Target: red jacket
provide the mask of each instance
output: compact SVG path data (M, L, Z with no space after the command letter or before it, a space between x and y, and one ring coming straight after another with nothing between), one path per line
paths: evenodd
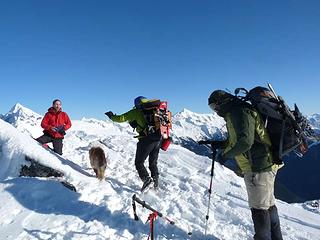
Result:
M70 119L67 114L67 113L61 111L55 112L54 108L52 106L51 109L50 107L42 120L41 125L41 126L45 131L45 132L49 133L52 137L57 138L62 138L65 136L64 135L60 133L53 130L52 129L52 128L62 126L60 125L64 126L64 130L66 131L67 130L71 127L71 123Z

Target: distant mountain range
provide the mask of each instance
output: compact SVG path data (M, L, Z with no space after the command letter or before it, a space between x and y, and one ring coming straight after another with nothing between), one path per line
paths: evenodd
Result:
M163 217L158 216L155 222L156 238L164 240L189 239L199 240L208 239L240 240L253 238L254 232L244 181L227 168L215 163L214 174L210 185L211 161L208 157L199 155L177 144L172 144L167 151L160 151L158 164L160 176L159 190L150 189L143 193L139 193L142 184L135 169L136 135L127 123L116 123L106 119L105 121L93 119L72 120L72 126L65 135L62 157L43 147L29 136L38 137L42 131L40 124L42 116L20 105L16 105L9 113L2 116L7 122L0 119L0 233L1 239L126 239L130 240L147 239L149 231L149 223L145 222L153 211L149 211L144 204L136 204L137 221L133 220L132 201L135 196L161 212ZM194 147L201 154L197 141L213 137L224 137L224 121L214 114L199 114L185 110L174 116L173 136L176 143L183 143L189 148ZM276 202L280 216L283 235L286 239L317 239L320 234L319 223L319 210L315 207L316 201L299 204L291 204L277 200ZM105 180L100 181L96 179L89 160L89 149L100 146L106 154L108 161ZM58 173L58 178L45 176L53 172ZM212 185L212 192L209 196L208 187ZM210 217L206 222L205 211ZM174 225L169 223L168 219L174 221ZM298 175L297 179L305 179Z
M317 185L320 181L320 162L318 158L320 151L320 144L313 144L307 154L301 158L299 158L292 154L285 158L286 166L279 171L278 178L276 185L276 196L280 199L289 202L303 202L307 200L320 199L320 192L316 190ZM199 155L211 157L211 149L207 146L199 146L198 141L200 140L213 139L217 140L226 138L226 129L224 120L215 113L209 114L203 114L195 113L186 109L184 109L173 116L173 126L172 135L173 143L180 145L190 150ZM18 103L7 113L0 116L0 118L11 124L23 132L26 132L37 137L41 135L42 131L40 124L42 116L25 107ZM320 114L315 114L308 117L312 127L315 131L320 133ZM230 161L227 167L234 169L234 162ZM91 121L99 121L93 119ZM122 128L120 124L118 128Z

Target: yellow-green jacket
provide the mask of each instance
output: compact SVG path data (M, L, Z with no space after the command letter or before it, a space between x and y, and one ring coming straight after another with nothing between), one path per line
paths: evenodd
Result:
M142 133L147 126L147 122L146 121L143 113L142 110L134 108L129 111L123 114L119 115L113 115L111 118L112 121L121 123L122 122L134 122L134 120L137 124L136 125L136 130L139 134Z
M236 162L243 173L270 171L273 165L272 161L271 144L269 136L259 113L250 107L244 104L240 104L232 107L230 109L224 116L226 123L227 130L229 135L226 148L224 150L223 154L225 158L235 158Z
M119 115L113 115L111 118L112 121L121 123L122 122L129 122L132 127L134 125L135 130L138 132L139 136L136 136L140 139L142 138L151 140L152 141L157 141L161 139L161 135L160 130L157 130L157 131L153 133L149 133L148 130L148 125L143 112L141 109L134 108L129 111L123 114Z

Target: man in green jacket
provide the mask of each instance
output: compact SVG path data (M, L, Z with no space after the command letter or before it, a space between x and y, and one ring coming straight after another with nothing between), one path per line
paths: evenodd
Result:
M139 135L138 140L135 159L135 165L138 172L139 176L143 182L142 191L153 182L156 189L158 186L158 181L159 175L158 170L157 163L159 152L161 145L161 136L160 129L152 131L150 131L148 124L143 111L141 108L141 104L148 101L145 97L139 95L134 101L135 107L129 111L125 113L120 115L116 115L110 111L105 113L112 121L119 122L129 122L130 125L135 128ZM144 165L144 163L148 156L149 158L149 167L151 174L151 178Z
M208 103L211 109L217 112L217 114L225 119L227 129L229 136L221 157L223 159L234 158L243 174L248 196L249 207L251 208L252 217L255 231L254 240L282 240L282 237L279 218L276 206L275 207L274 186L275 178L278 166L273 164L273 159L271 151L271 142L263 121L258 112L253 109L250 105L243 102L234 96L222 90L216 90L209 96Z

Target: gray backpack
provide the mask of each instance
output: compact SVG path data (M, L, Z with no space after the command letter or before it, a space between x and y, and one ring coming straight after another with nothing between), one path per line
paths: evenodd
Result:
M259 86L254 88L249 91L243 88L237 88L235 91L235 95L244 102L248 103L258 111L262 117L271 140L272 146L272 151L275 164L281 164L283 156L291 152L293 152L301 157L308 151L308 144L307 140L311 138L316 138L315 134L311 128L306 118L300 112L296 104L294 106L294 110L291 111L281 96L277 96L271 85L269 83L267 88Z

